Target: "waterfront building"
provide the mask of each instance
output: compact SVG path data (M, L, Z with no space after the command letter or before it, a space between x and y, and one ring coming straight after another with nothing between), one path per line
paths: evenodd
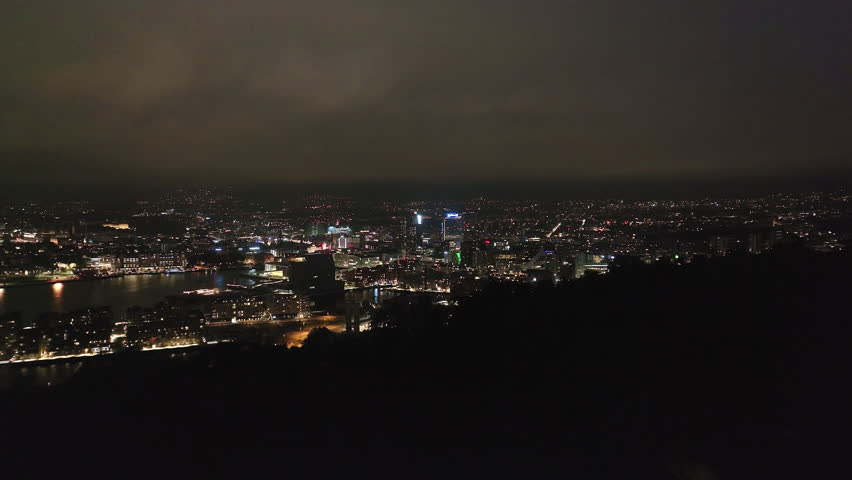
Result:
M333 255L319 253L306 255L302 257L295 257L290 260L289 278L294 290L298 293L317 294L343 290L343 283L336 280Z
M186 259L183 255L171 253L162 254L154 253L152 254L140 254L119 256L115 258L114 268L118 271L125 272L151 271L166 270L176 268L181 268L187 265Z
M248 295L241 292L226 292L216 296L210 304L209 311L207 318L210 323L216 323L227 322L236 323L248 321L256 321L270 318L264 299L258 295Z

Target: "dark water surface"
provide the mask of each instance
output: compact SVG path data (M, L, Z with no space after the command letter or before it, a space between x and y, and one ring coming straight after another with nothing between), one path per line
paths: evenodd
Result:
M253 284L254 280L242 276L240 271L197 272L163 275L138 275L96 280L69 282L57 285L50 284L15 287L0 289L0 313L20 311L25 318L35 318L40 313L50 311L61 312L93 306L110 306L116 319L120 319L127 307L134 305L149 307L169 296L189 290L205 288L225 288L229 284ZM0 365L0 391L17 385L42 387L60 384L70 379L82 368L95 367L99 360L91 359L71 359L46 362L35 362L24 365ZM346 291L346 301L360 303L364 301L375 304L396 296L397 292L374 288L361 290ZM315 326L325 326L337 331L342 330L343 316L330 323L316 324L307 321L303 329L290 332L289 336L304 337ZM192 355L190 350L167 353L177 357Z
M93 306L111 306L115 317L119 319L127 307L134 305L150 307L170 295L178 294L184 291L205 288L225 288L228 283L252 284L252 280L240 276L240 271L221 271L217 272L195 272L171 274L145 275L135 275L104 279L68 282L63 284L47 284L5 288L0 290L0 313L20 311L25 318L33 318L41 313L50 311L61 312Z

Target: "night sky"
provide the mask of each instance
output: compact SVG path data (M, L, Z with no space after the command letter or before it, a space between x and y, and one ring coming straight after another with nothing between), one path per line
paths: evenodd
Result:
M413 180L553 181L558 179L739 177L839 170L852 163L852 2L846 0L242 0L2 0L0 18L0 184L53 184L142 183L154 180L252 184Z

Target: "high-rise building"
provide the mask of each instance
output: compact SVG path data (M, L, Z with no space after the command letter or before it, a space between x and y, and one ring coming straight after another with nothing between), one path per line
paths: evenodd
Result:
M328 232L328 224L316 221L313 221L306 226L305 231L305 235L313 237L322 235Z
M413 226L417 235L426 235L428 236L438 232L438 228L440 228L440 223L436 219L429 215L424 214L421 212L416 212L413 218Z
M335 239L335 243L334 247L339 250L344 250L349 248L350 246L350 239L345 236L341 235Z
M291 259L289 267L289 278L294 290L298 293L315 294L325 293L342 290L343 288L343 282L335 280L335 269L333 257L332 255L317 253Z
M477 268L484 267L492 263L492 247L493 243L489 240L481 240L479 241L467 241L461 242L460 252L461 254L460 263L463 268Z
M16 324L20 323L21 315L19 312L0 314L0 361L4 360L8 360L16 354L16 343L17 339L16 330Z
M605 255L592 254L588 253L580 253L575 258L575 278L582 278L587 271L593 271L599 273L606 273L609 268L609 263L611 259Z
M772 249L782 238L782 230L762 229L749 234L748 243L748 248L750 253L758 254Z
M461 215L457 213L447 213L444 218L442 224L442 238L444 241L455 240L462 240L464 233L464 224Z

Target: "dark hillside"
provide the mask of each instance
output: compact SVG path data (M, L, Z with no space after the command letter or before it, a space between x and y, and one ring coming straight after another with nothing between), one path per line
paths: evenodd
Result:
M315 330L304 348L295 350L212 348L181 360L140 355L120 356L83 369L69 384L45 390L15 389L2 400L3 453L35 475L73 457L84 473L134 472L159 477L202 476L261 469L277 476L392 477L542 478L547 473L572 478L770 479L837 478L852 475L848 438L852 422L852 328L849 305L852 282L850 257L790 251L755 257L729 257L686 265L626 266L607 275L553 287L495 286L452 309L413 299L386 310L383 319L390 327L350 337Z

